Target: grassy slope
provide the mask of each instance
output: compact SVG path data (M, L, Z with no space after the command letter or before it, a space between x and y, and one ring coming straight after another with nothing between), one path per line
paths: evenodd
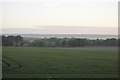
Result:
M53 77L57 78L62 77L66 77L70 78L73 77L78 77L82 78L87 77L98 77L96 78L103 77L117 77L117 60L118 62L117 55L117 48L77 48L20 48L8 47L4 47L3 50L3 76L6 77L34 77L32 78L41 77Z

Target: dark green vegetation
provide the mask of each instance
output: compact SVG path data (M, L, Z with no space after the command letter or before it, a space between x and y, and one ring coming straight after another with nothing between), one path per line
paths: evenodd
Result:
M38 39L34 39L31 41L27 40L20 36L2 36L2 46L10 46L19 47L24 46L28 47L26 46L39 47L76 47L91 46L118 46L118 39L113 38L104 40L103 39L99 39L93 40L88 39L74 38L54 38L56 37L50 38Z
M11 46L18 47L23 46L24 42L23 44L23 37L22 37L18 35L19 36L2 36L2 46Z
M115 78L117 77L118 65L118 56L117 47L92 47L74 48L46 48L20 47L3 47L3 77L16 78L14 77L21 78L19 77L30 78L71 78L77 78L75 77L82 78L88 78L92 77L99 78Z

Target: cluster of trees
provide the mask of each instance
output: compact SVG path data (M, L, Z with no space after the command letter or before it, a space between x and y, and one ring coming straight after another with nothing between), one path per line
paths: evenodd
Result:
M93 40L88 39L74 38L46 38L42 39L37 39L30 42L27 42L28 46L32 46L35 47L33 46L38 47L75 47L90 46L118 46L118 39L113 38L104 40L103 39L99 39Z
M75 47L90 46L118 46L118 39L113 38L109 39L104 39L106 40L100 39L92 40L88 39L74 38L54 38L56 37L51 38L37 39L31 41L27 40L23 40L23 37L19 36L9 36L5 37L7 36L2 36L2 45L5 46L14 46L16 47L21 46L25 46L40 47Z
M0 36L0 48L2 45L2 36Z
M2 36L2 46L15 46L16 47L23 46L24 42L23 44L24 40L23 42L23 37L22 37L18 35L19 36Z

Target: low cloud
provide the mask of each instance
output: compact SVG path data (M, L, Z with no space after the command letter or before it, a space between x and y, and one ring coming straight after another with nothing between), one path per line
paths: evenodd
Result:
M17 34L15 33L20 34L67 34L65 33L70 34L109 34L107 35L113 34L117 35L118 33L118 28L116 27L110 27L112 28L106 27L85 27L71 26L35 26L35 28L10 28L2 29L4 35L5 34Z

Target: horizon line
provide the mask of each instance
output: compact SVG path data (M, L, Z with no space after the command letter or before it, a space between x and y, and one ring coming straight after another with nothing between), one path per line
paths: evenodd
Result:
M54 34L48 33L37 33L39 34L33 33L4 33L1 35L116 35L117 36L119 34L87 34L83 33L85 34L80 33L76 34L78 33L52 33Z

